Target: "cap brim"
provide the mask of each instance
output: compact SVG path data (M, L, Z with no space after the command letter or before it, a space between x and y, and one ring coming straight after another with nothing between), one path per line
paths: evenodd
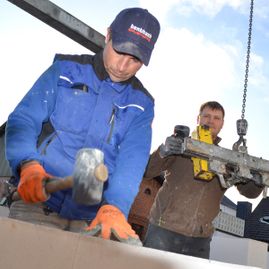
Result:
M112 46L114 49L115 50L119 52L129 54L136 57L143 62L144 65L148 66L150 58L151 52L152 51L148 48L144 47L142 48L137 45L133 42L130 42L130 39L126 40L126 38L119 37L112 34Z

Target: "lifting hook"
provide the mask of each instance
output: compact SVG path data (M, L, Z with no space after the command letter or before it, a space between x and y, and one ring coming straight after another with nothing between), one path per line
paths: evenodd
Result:
M231 148L235 151L241 152L243 153L247 153L246 139L243 137L246 135L248 126L248 123L246 119L238 119L236 123L237 129L237 133L239 136L239 137L238 141L233 144L233 148Z

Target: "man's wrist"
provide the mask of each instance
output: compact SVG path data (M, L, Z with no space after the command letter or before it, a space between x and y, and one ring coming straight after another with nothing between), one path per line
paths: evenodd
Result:
M35 164L40 164L37 160L31 159L27 159L29 160L25 160L21 161L18 167L18 170L19 174L22 168L23 167L25 167L32 164L37 163Z

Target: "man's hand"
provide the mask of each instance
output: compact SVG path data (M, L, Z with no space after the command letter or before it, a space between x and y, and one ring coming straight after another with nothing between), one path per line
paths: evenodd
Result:
M18 190L17 190L22 200L29 203L43 202L47 200L49 198L48 197L45 191L44 186L45 180L51 177L51 176L47 174L43 167L36 161L30 161L22 166L21 168L20 177L20 181L18 186Z
M165 144L163 144L160 146L160 150L159 154L161 158L164 158L171 155L177 155L181 154L181 145L183 141L183 139L179 137L171 136L170 136L166 138Z
M130 244L143 246L138 236L132 228L128 223L124 215L117 207L110 205L103 205L99 210L95 218L91 223L86 229L86 234L95 236L99 236L104 239L113 239L113 235L118 241Z

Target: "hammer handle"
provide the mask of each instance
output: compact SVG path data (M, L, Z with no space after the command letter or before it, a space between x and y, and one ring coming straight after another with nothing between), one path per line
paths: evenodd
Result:
M48 194L73 187L73 176L68 176L64 178L53 177L55 178L49 178L45 183L45 187L44 185L45 190ZM108 172L107 167L103 164L99 164L95 169L94 176L95 174L96 179L102 182L106 181L108 177ZM16 190L12 195L12 201L16 201L21 199L19 194Z
M73 186L73 177L71 176L69 176L65 178L49 178L46 182L44 187L46 192L47 193L49 194L55 192L62 190L63 190L74 187ZM21 199L21 198L18 192L16 190L12 195L12 201L16 201Z
M73 186L73 177L71 176L67 176L69 177L61 178L50 178L45 185L45 190L48 194L62 190L63 190L74 187Z

